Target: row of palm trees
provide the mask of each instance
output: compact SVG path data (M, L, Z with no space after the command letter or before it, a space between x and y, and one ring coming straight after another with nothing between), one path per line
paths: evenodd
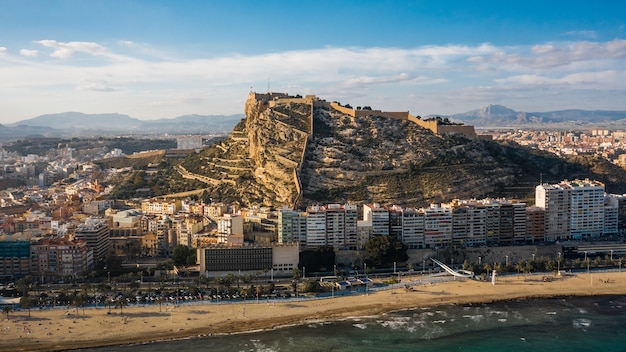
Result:
M15 282L17 294L20 298L20 308L28 310L30 315L32 307L61 306L70 306L76 309L78 315L81 308L84 315L86 305L102 305L108 308L110 313L113 308L119 309L121 315L125 307L134 302L158 304L161 312L163 303L171 301L178 302L182 300L197 299L244 299L265 297L274 293L275 288L273 284L254 286L252 275L240 275L228 274L211 280L203 275L193 279L181 280L177 277L169 280L165 275L155 282L142 283L139 276L131 273L112 278L103 278L101 282L97 284L86 282L78 286L64 287L57 291L46 291L29 275ZM13 308L6 304L3 308L8 320L9 314Z
M505 262L485 263L480 263L465 261L462 266L463 269L472 271L477 275L491 273L492 269L500 273L511 273L552 272L558 270L586 269L611 268L620 268L625 261L625 257L613 257L608 255L606 256L601 256L571 259L560 258L560 255L556 258L545 256L529 259L522 259L514 263L507 260Z

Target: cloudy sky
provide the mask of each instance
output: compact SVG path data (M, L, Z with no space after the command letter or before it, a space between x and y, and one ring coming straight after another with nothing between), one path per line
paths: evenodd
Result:
M48 113L75 111L90 113L123 113L139 119L171 118L186 114L241 114L249 90L286 92L293 94L315 94L325 99L386 110L407 111L419 115L460 113L490 104L501 104L520 111L546 111L572 108L626 110L626 3L619 1L460 1L369 1L365 0L265 1L53 0L0 0L0 123L10 123Z

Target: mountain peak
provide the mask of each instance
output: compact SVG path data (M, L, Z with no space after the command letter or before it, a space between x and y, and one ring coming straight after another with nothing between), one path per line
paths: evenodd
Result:
M517 113L516 111L502 105L492 104L491 104L477 110L478 113L479 111L479 115L486 117L501 116L506 115L516 115Z

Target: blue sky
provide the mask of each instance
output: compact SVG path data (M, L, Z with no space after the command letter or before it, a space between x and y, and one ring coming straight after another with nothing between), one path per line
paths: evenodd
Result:
M268 80L272 91L316 95L325 99L386 110L407 111L417 115L460 113L490 104L501 104L520 111L546 111L572 108L626 110L626 5L616 1L285 1L31 0L0 0L0 123L10 123L48 113L75 111L90 113L118 112L142 119L171 118L186 114L241 114L249 90L267 92Z

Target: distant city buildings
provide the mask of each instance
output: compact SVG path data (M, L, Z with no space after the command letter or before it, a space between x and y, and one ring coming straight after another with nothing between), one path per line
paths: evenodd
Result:
M203 148L203 141L202 136L198 135L191 135L187 136L181 136L177 137L177 149L190 149L199 150Z

